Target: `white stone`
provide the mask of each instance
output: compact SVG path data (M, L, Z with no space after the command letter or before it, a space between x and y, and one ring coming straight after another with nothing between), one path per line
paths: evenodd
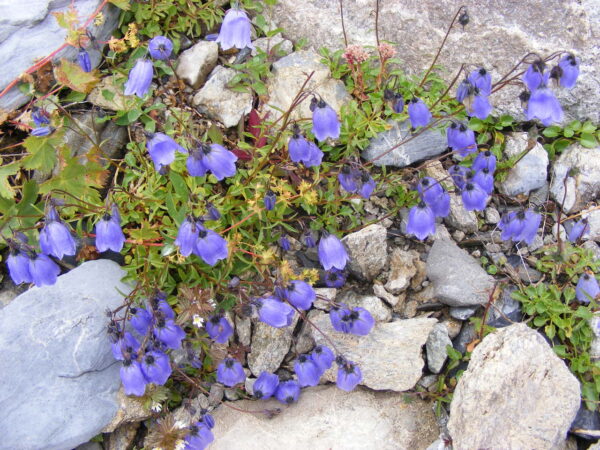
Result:
M200 41L184 52L179 56L176 71L178 76L195 89L199 88L206 79L207 75L216 67L218 56L218 43L210 41Z
M540 188L545 185L547 176L547 170L549 162L548 154L541 144L532 139L530 140L527 133L514 133L506 137L505 156L508 158L516 157L526 151L527 152L509 171L505 180L500 183L499 189L502 194L514 197L520 194L528 195L532 191Z
M373 280L383 269L387 261L387 232L386 228L378 224L372 224L359 231L350 234L344 237L342 241L347 247L350 260L348 265L350 270L356 275L367 280Z

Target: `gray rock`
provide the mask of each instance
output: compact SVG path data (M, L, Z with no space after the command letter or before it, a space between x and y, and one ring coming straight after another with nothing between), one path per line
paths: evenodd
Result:
M293 321L290 326L283 328L274 328L262 322L258 321L254 324L254 329L252 337L251 352L247 355L248 361L248 366L254 376L258 377L262 371L274 372L279 368L290 348L293 336L293 332L299 317L296 313Z
M600 259L600 247L595 242L591 241L587 241L583 243L582 247L584 248L592 251L594 259L596 260Z
M465 233L475 233L478 229L477 217L474 211L467 211L464 207L461 197L455 193L450 193L450 213L444 220L447 225Z
M593 334L593 337L590 350L590 357L596 361L600 359L600 314L596 313L589 321L589 324Z
M493 80L497 81L510 70L522 56L532 52L545 56L559 49L571 50L582 57L581 75L575 88L571 90L558 89L558 96L565 111L565 122L574 119L600 121L600 110L596 107L600 102L600 75L595 68L600 67L600 52L596 44L600 34L600 4L595 0L565 3L561 0L533 0L526 3L507 2L478 4L469 9L470 23L463 29L458 25L452 30L437 62L445 68L440 74L447 80L452 80L462 63L481 65L491 71ZM439 1L412 1L402 3L401 9L396 2L380 2L379 27L379 39L396 43L397 55L402 61L401 68L410 76L423 74L431 62L454 14L463 3L457 0L444 3L444 8L439 8ZM294 41L304 37L314 50L324 46L334 49L345 48L338 3L309 0L299 3L293 0L280 0L275 7L273 16L278 26L284 29L284 36ZM376 45L374 25L375 2L344 2L344 22L349 44ZM510 86L490 97L495 109L492 114L510 113L519 120L525 118L518 97L522 86Z
M295 339L294 350L296 354L300 354L309 353L315 346L315 342L313 338L311 327L312 327L308 321L303 321L300 327L300 330L298 334ZM308 312L307 316L310 321L319 313L315 309Z
M441 321L447 326L448 335L450 339L453 339L458 336L461 330L462 326L462 321L454 318L449 317L451 318L445 318Z
M321 313L314 320L315 324L332 340L340 353L360 366L363 376L361 384L376 390L391 390L400 392L413 388L421 377L424 364L421 350L437 320L428 318L419 318L383 323L377 323L367 336L357 336L338 332L333 329L328 315ZM326 339L319 333L313 330L313 336L317 345L330 345ZM325 372L324 379L328 381L336 381L337 370L333 368Z
M386 291L390 292L393 294L398 294L407 289L410 285L412 279L417 273L416 261L420 261L420 254L414 250L406 251L400 248L395 248L390 256L389 264L390 268L390 272L388 276L388 280L385 286Z
M385 227L377 224L372 224L359 231L349 234L341 240L346 245L350 259L349 264L349 269L358 277L369 280L373 280L380 273L387 263L387 231Z
M103 441L105 450L127 450L133 447L133 441L137 433L140 423L129 423L121 426L112 433L108 434Z
M25 2L14 2L8 1L0 2L0 60L4 61L3 69L0 73L0 91L4 90L11 82L22 74L37 61L57 50L66 40L67 30L59 26L54 13L66 12L71 2L63 0L29 0ZM92 23L87 28L99 42L106 41L117 26L120 10L109 3L102 11L105 21L98 27ZM31 99L15 87L0 99L0 110L4 109L9 111L17 108ZM78 0L74 5L82 24L93 13L100 4L102 0ZM77 60L78 48L69 46L52 57L55 63L62 58ZM93 67L97 66L101 57L100 52L90 45L87 49Z
M447 328L444 323L438 323L433 328L426 342L427 362L429 370L437 375L441 370L448 356L446 346L452 346L452 342L449 337Z
M274 53L276 57L277 56L282 56L290 54L293 50L293 46L292 42L283 38L279 33L271 37L265 37L257 39L253 42L254 48L251 53L253 57L258 54L257 48L261 50L268 54Z
M486 304L494 285L494 279L486 273L476 260L465 251L459 248L454 242L445 240L435 240L427 259L427 274L434 287L436 297L440 302L452 306L467 306Z
M600 210L593 209L582 211L580 219L587 219L589 227L589 232L584 236L584 240L590 239L597 242L600 242Z
M504 152L506 157L510 158L515 157L526 151L527 152L509 171L505 180L500 183L499 188L500 192L508 196L514 197L520 194L528 195L532 191L541 188L546 184L547 172L549 161L548 154L541 144L534 140L530 140L527 133L513 133L506 138L506 146Z
M466 320L473 316L479 307L480 306L468 306L464 307L452 307L449 309L449 313L452 318L459 320Z
M224 395L225 388L222 385L218 384L213 384L210 389L208 397L208 401L209 405L213 406L217 406L218 405L222 402Z
M235 316L235 328L238 339L241 344L247 346L251 346L251 330L252 326L251 319L247 317L242 318L238 316Z
M489 335L474 349L467 369L459 380L451 403L449 429L455 448L556 448L565 442L567 432L580 406L580 388L579 383L541 335L524 324L514 324Z
M494 207L490 206L489 206L484 210L485 219L488 224L496 224L501 221L501 217L498 211Z
M331 304L335 299L337 295L337 289L333 288L314 288L317 297L313 304L315 308L327 311L331 308Z
M564 151L554 163L552 180L550 191L553 199L561 206L564 201L563 212L570 213L577 212L585 208L587 202L594 200L600 193L600 156L599 149L590 149L574 144Z
M395 307L398 303L402 297L393 295L385 290L384 286L377 282L375 282L373 286L373 291L375 295L382 299L391 306Z
M237 92L227 88L227 83L229 83L237 73L235 70L221 66L217 66L212 72L206 83L198 93L194 97L193 102L200 112L206 114L212 119L220 121L227 128L237 125L252 109L252 95L248 92Z
M218 426L213 429L215 439L210 448L216 450L239 448L242 441L244 450L303 450L307 448L324 449L365 449L392 450L410 448L425 448L439 433L431 404L417 398L405 403L402 394L373 392L359 387L348 394L333 386L320 386L302 390L298 403L269 418L263 414L242 414L229 408L222 406L213 413ZM274 399L236 402L234 406L246 410L282 410L281 404Z
M465 322L465 323L457 337L453 341L453 347L458 351L463 354L466 352L467 346L477 338L477 333L473 324L469 322Z
M198 89L204 82L209 73L214 69L217 63L218 55L218 43L211 41L199 41L192 47L184 52L179 56L176 71L177 75L193 88Z
M0 359L0 372L2 376L0 387L0 409L11 412L0 421L1 448L14 450L38 448L51 449L73 448L98 434L113 418L118 410L117 393L121 383L119 375L120 364L114 360L106 330L108 321L105 310L119 307L132 287L119 281L126 273L115 263L105 259L87 262L59 278L55 285L41 288L34 287L22 294L0 311L0 345L3 350Z
M103 447L97 442L87 442L87 443L77 446L75 450L103 450Z
M362 153L362 157L378 166L384 166L405 167L416 162L422 161L441 154L447 149L447 145L446 138L439 131L430 129L415 135L415 137L409 140L413 135L410 130L410 125L407 121L401 123L390 120L389 122L390 128L386 131L382 132L376 137L372 139L370 144ZM391 150L394 146L398 147ZM407 141L400 145L403 141Z
M270 113L269 120L275 120L281 116L281 111L287 111L306 80L308 75L313 73L311 80L307 83L305 90L312 92L323 98L338 114L342 106L350 100L350 96L346 90L342 81L331 79L331 73L328 67L321 62L321 57L313 51L298 51L280 59L273 64L272 69L273 76L268 80L267 85L269 101L266 110ZM297 119L311 117L310 100L306 99L291 114L292 118Z
M337 297L336 301L346 304L351 307L361 307L366 309L373 317L378 322L389 322L392 317L390 309L386 307L383 301L376 296L370 295L364 295L358 294L352 291L348 291Z
M23 286L18 286L13 283L10 277L6 277L2 286L0 290L0 310L6 306L16 298L20 293L24 292L27 288Z
M152 413L148 406L144 403L143 398L125 395L122 386L117 393L116 400L118 404L118 410L109 424L105 426L102 430L103 433L111 433L113 432L124 424L140 422L150 417Z

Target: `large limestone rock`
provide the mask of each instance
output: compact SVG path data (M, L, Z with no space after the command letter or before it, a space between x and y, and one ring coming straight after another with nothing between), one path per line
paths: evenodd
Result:
M35 287L22 294L0 311L0 370L2 381L0 385L0 409L6 412L0 422L0 449L25 450L42 448L53 450L73 448L95 436L113 419L119 408L117 393L121 384L119 373L120 365L113 357L106 329L108 322L105 310L117 308L123 301L123 295L131 291L131 287L119 281L126 274L116 263L106 260L89 261L60 277L54 286Z
M298 403L283 409L281 413L270 419L263 414L244 414L223 406L214 412L216 425L213 431L216 440L210 446L211 450L239 449L252 450L279 450L283 448L291 450L359 449L368 450L424 449L438 436L439 432L431 404L418 399L405 402L401 393L380 393L360 388L348 393L331 386L320 386L302 390ZM236 408L254 411L282 409L282 405L273 399L263 401L244 401L233 403Z
M600 120L600 110L596 107L600 101L600 73L594 69L600 66L600 50L597 45L600 34L600 3L596 0L583 0L579 2L566 2L562 0L533 0L526 2L511 0L499 2L478 0L467 3L470 21L464 30L458 25L451 33L438 61L447 71L445 78L451 80L462 63L482 65L491 70L494 80L498 80L526 54L532 51L545 56L557 51L566 50L574 52L582 58L581 77L573 91L559 90L559 98L566 111L566 121L574 118ZM398 56L403 62L402 67L410 74L422 74L432 61L454 14L465 2L454 0L442 2L427 0L390 0L380 3L379 25L380 39L397 43ZM293 0L279 0L275 8L273 18L284 30L284 36L295 41L301 38L306 38L313 49L325 46L336 49L344 47L339 5L337 1L308 0L299 3ZM343 3L345 28L349 43L375 46L375 0L348 0ZM512 86L501 93L493 94L491 100L496 107L495 114L506 112L523 117L518 97L521 87Z
M560 448L580 405L580 384L553 351L541 335L524 324L514 324L487 336L473 351L468 367L459 380L452 400L448 428L452 437L454 448L458 450L481 448L492 449L523 448L541 449Z
M532 191L541 188L546 184L547 172L549 161L548 154L541 144L533 140L530 141L527 133L515 133L508 136L507 139L504 153L507 158L517 157L524 152L527 152L509 171L505 180L500 183L500 192L509 196L514 197L520 194L528 195Z
M178 60L176 72L179 77L194 88L199 88L206 79L209 73L213 70L217 63L218 55L218 43L211 41L200 41L192 47L181 54Z
M293 332L298 320L298 314L295 314L293 322L290 326L282 328L276 328L259 321L255 323L252 335L251 351L248 355L248 366L253 374L258 377L262 371L276 372L290 348L293 337Z
M383 269L387 261L387 232L386 228L379 224L372 224L359 231L349 234L341 240L346 245L350 259L349 264L349 269L357 276L364 279L371 280L375 278Z

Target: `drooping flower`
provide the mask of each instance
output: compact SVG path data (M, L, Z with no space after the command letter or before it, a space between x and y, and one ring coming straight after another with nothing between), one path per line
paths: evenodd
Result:
M169 358L165 353L157 351L150 351L145 354L141 364L142 373L143 373L147 381L159 385L164 385L170 376L172 371Z
M313 233L312 230L308 230L303 234L302 239L307 248L312 248L316 246L315 238Z
M153 322L152 316L146 309L133 307L130 311L132 315L130 319L130 322L133 327L140 335L145 336L148 330L151 326Z
M288 381L280 382L278 386L276 391L275 396L277 400L284 404L291 404L297 401L299 397L300 391L300 387L297 381L293 380Z
M477 183L471 182L467 182L463 190L461 195L464 207L468 211L476 210L481 211L485 209L489 196Z
M312 359L317 365L320 368L321 372L324 372L330 368L332 364L335 359L335 355L329 347L321 345L316 346L311 354Z
M190 175L200 177L206 175L207 169L203 163L203 159L204 155L201 148L197 148L190 151L190 153L186 162L186 166Z
M581 275L576 286L576 297L579 302L586 304L588 304L591 300L596 298L600 293L600 287L596 278L593 274L585 273Z
M253 392L253 396L258 399L266 399L272 397L276 391L279 384L279 377L275 374L264 371L258 376L252 388Z
M314 142L310 141L308 142L309 154L308 158L302 161L307 168L319 166L321 164L324 154Z
M154 164L157 171L170 164L175 160L175 151L178 151L182 153L187 153L186 149L179 145L174 139L167 135L159 132L150 135L151 137L146 143L147 150Z
M398 114L402 113L404 106L404 100L402 94L399 92L394 93L391 89L384 89L384 101L388 102L393 111Z
M338 180L342 188L346 191L350 193L355 193L358 189L358 185L357 180L360 175L358 171L348 166L343 166L341 170L338 175Z
M265 195L264 199L263 200L265 208L265 209L269 211L274 209L277 198L275 193L273 191L269 190L268 190Z
M41 250L45 254L54 256L60 259L65 255L76 255L77 242L76 241L67 227L60 219L54 207L50 207L45 219L46 223L44 227L41 231L39 236Z
M140 346L139 342L137 340L131 333L126 331L117 341L111 344L111 348L113 356L116 360L136 359Z
M477 150L477 145L475 139L474 131L470 129L463 123L452 122L446 132L448 146L454 151L457 151L461 157L465 157Z
M31 115L33 120L36 127L41 127L45 125L50 124L50 115L45 109L33 106L32 111Z
M12 248L7 258L7 265L11 278L15 284L28 283L32 282L32 277L29 270L30 263L30 259L28 255L17 248Z
M525 225L525 212L521 211L517 212L512 211L504 214L498 224L498 228L502 231L501 236L501 240L509 240L518 235L522 230Z
M375 322L371 314L365 309L361 307L354 307L348 310L343 310L341 314L342 330L347 330L345 332L361 336L365 336L369 334L374 325Z
M207 206L207 213L205 217L205 220L211 220L216 221L220 219L221 218L221 214L217 208L210 203L208 203Z
M346 281L346 278L341 270L335 269L334 268L328 271L325 271L324 276L324 281L327 286L333 288L339 288L343 287Z
M524 223L522 229L512 237L513 241L518 242L522 241L529 245L532 243L536 235L541 222L541 214L535 212L531 210L527 210L524 214Z
M150 305L151 303L151 309L156 317L158 318L160 317L168 319L175 319L175 313L169 304L166 300L166 294L162 292L158 292L155 296L151 298Z
M173 349L177 349L181 347L181 342L185 337L185 333L182 328L175 324L174 319L164 319L160 318L157 322L153 330L154 336L168 348Z
M201 257L206 264L213 266L220 260L228 258L228 246L227 241L214 231L208 229L204 229L199 231L194 253Z
M425 202L421 201L418 205L412 207L409 213L406 229L407 234L413 234L420 240L424 240L430 235L435 234L435 215L432 210Z
M158 35L160 36L156 36L150 40L148 47L149 52L152 58L159 60L167 60L171 55L173 48L173 44L171 40L164 36Z
M456 98L458 102L463 103L465 99L471 95L474 89L474 87L468 79L464 79L459 85L457 89L457 91Z
M479 171L485 169L489 170L490 173L494 173L496 168L496 157L491 151L487 150L486 151L479 153L474 160L472 166L472 170Z
M303 354L298 357L294 363L294 370L298 378L298 382L301 387L312 386L316 386L319 382L322 372L317 364L312 359L309 355Z
M473 182L477 184L490 196L494 189L494 177L487 168L485 168L476 172L473 178Z
M88 52L84 49L80 47L78 54L78 63L81 69L85 72L91 72L92 68L91 65L90 56Z
M329 270L333 268L340 270L344 269L349 259L348 254L343 244L335 235L324 232L319 242L318 252L319 260L325 270Z
M572 54L562 57L558 64L553 70L551 74L551 78L555 73L555 69L557 69L555 77L560 85L565 88L570 89L574 87L578 78L580 69L579 66L580 60Z
M190 427L190 432L185 436L184 441L185 445L184 450L205 450L214 440L214 436L210 428L203 422L198 422Z
M360 195L365 199L369 199L376 187L376 183L368 172L363 171L360 176L360 180L359 184L358 193Z
M412 128L415 128L428 125L432 118L432 115L427 106L421 99L414 97L409 101L408 107L408 113Z
M281 236L278 241L279 245L283 251L287 252L288 251L291 249L291 245L288 238L285 236Z
M311 150L308 142L304 136L300 134L300 129L296 124L294 127L294 133L290 139L288 143L288 153L292 161L297 163L305 161L310 159L310 152Z
M482 120L486 119L489 115L493 108L490 103L488 96L484 95L483 93L477 92L477 88L476 91L470 103L466 103L466 108L468 116L473 116L478 118Z
M309 284L304 281L298 280L292 280L287 286L285 293L287 300L295 307L303 310L307 310L311 308L313 303L316 298L316 294L313 288Z
M483 95L488 96L491 94L491 89L492 85L491 80L491 74L483 68L480 68L471 72L468 77L468 81L482 93Z
M450 202L450 197L446 190L441 185L438 181L430 177L425 177L420 180L417 186L417 190L420 194L423 200L431 209L436 217L445 217L449 214Z
M317 100L314 96L311 102L312 118L313 124L312 131L315 136L320 142L324 141L328 138L336 139L339 138L341 125L336 113L324 100Z
M545 77L544 73L545 69L545 64L540 58L538 60L531 64L523 75L522 79L528 89L532 92L545 82Z
M223 316L219 315L212 315L208 320L205 327L208 334L211 339L220 344L225 344L233 334L233 329L231 325L227 319Z
M273 327L278 328L286 327L292 324L294 315L294 311L292 307L278 299L274 297L267 297L255 299L253 303L257 307L259 319L263 322Z
M178 230L177 238L175 239L174 244L178 247L181 254L187 257L194 251L199 235L200 228L202 228L193 217L187 217L181 224Z
M464 188L466 184L466 176L470 169L464 166L456 165L452 165L448 170L449 173L456 187L460 190Z
M536 118L541 121L543 125L548 126L553 124L562 122L563 118L563 111L560 103L551 90L544 85L541 85L538 89L534 90L529 98L525 112L528 120L532 120Z
M242 366L239 362L232 358L226 358L217 366L217 381L221 383L226 386L231 387L243 382L244 382L246 376Z
M251 24L249 18L243 10L235 8L231 8L226 13L221 26L216 42L221 44L222 50L228 50L231 48L243 49L247 47L254 48L251 41Z
M330 321L334 330L345 333L349 333L349 325L347 321L342 321L342 317L350 314L350 311L346 304L343 303L338 306L333 306L329 313Z
M362 380L362 374L360 368L353 361L349 361L342 357L338 357L336 360L338 366L336 385L341 389L348 392L352 391Z
M135 66L130 70L128 80L125 85L124 95L130 95L134 94L141 98L143 98L147 93L151 84L153 76L153 66L150 60L143 58L139 58L136 62Z
M140 363L134 360L126 359L123 363L123 365L120 369L120 375L123 385L125 394L128 395L143 396L147 382L142 371Z
M111 250L115 252L120 252L122 249L125 241L125 237L119 223L119 215L112 215L107 213L103 215L102 219L96 224L95 231L96 237L95 244L99 252L104 252L108 250Z
M590 231L590 227L587 219L584 218L577 222L573 223L572 227L568 235L568 240L573 243L575 243L579 240L585 237Z
M30 133L32 136L39 137L44 137L49 135L54 132L55 128L48 126L43 126L45 127L40 127L32 129Z
M211 145L202 144L201 149L203 154L202 165L208 170L210 170L217 180L220 181L226 177L229 177L235 175L236 169L235 163L237 160L237 156L219 144L209 144Z

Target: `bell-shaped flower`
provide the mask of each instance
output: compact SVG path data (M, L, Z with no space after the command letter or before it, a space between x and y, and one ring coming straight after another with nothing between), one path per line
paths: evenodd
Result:
M471 72L468 77L468 81L484 95L488 97L491 93L491 89L492 85L491 80L491 75L485 68L480 68Z
M316 293L310 285L304 281L298 280L292 280L287 286L284 294L287 300L294 306L299 309L306 310L310 309L316 297Z
M108 250L111 250L115 252L120 252L122 249L125 241L125 237L122 230L118 219L110 214L104 214L101 220L95 225L95 233L96 235L95 244L99 252L104 252Z
M324 100L317 100L314 96L311 101L312 119L313 124L312 131L317 140L321 142L329 138L335 139L339 138L341 126L336 113Z
M186 149L179 145L174 139L167 135L159 132L151 135L151 139L147 140L146 145L149 154L154 164L157 171L170 164L175 160L175 151L178 151L182 153L187 153Z
M209 145L203 144L201 148L204 155L203 158L202 163L207 170L210 170L217 180L220 181L226 177L229 177L235 175L236 169L235 163L237 160L237 156L219 144L211 144Z
M590 303L591 300L596 298L600 293L600 287L596 278L593 274L585 273L581 275L576 286L576 297L579 302L586 304Z
M542 84L539 88L532 92L526 107L525 113L528 120L539 119L543 125L548 126L553 124L562 122L563 118L563 111L560 103L551 90Z
M341 357L336 360L338 364L338 368L336 384L338 388L348 392L352 391L362 380L362 372L356 363L347 360Z
M348 254L343 244L335 235L324 232L319 242L318 251L319 261L325 270L329 270L333 268L340 270L344 269L349 259Z
M290 251L291 247L291 245L289 239L285 236L281 236L278 241L278 243L281 249L285 252Z
M403 96L399 93L395 93L392 102L392 108L395 113L400 114L403 112L404 108L404 100Z
M169 356L162 352L156 351L150 351L145 354L141 363L142 371L147 381L159 385L164 385L170 376L172 371Z
M494 189L494 177L487 168L485 168L476 172L473 178L473 183L477 184L485 191L487 195L491 195Z
M581 239L582 239L588 235L590 231L590 227L587 219L584 218L577 222L573 223L572 227L568 234L568 240L573 243L575 243Z
M299 397L300 393L300 386L297 381L293 380L288 381L280 382L275 393L275 396L278 401L284 404L291 404L297 401Z
M40 127L45 125L50 124L50 115L45 109L33 106L32 111L31 115L33 120L36 127Z
M198 422L190 427L190 432L185 436L184 441L185 445L184 450L203 450L207 448L214 440L214 436L211 430L204 422Z
M279 379L278 375L264 371L258 376L255 382L252 389L254 397L258 399L266 399L272 397L276 391L279 384Z
M145 308L141 308L131 307L130 311L132 315L130 319L130 322L132 326L140 335L145 336L151 326L153 322L152 316Z
M312 359L319 368L322 373L323 373L331 367L334 360L335 360L335 356L333 352L329 347L321 345L317 345L314 349L311 354Z
M488 117L493 108L490 103L488 97L482 93L478 93L476 88L476 94L472 97L472 101L466 104L466 108L468 116L473 116L478 118L484 120Z
M484 170L482 169L487 169L490 173L494 174L496 167L496 158L491 151L487 150L486 151L479 153L474 160L472 166L472 170L477 171Z
M225 344L233 334L233 329L230 323L224 316L220 315L212 315L208 320L205 326L207 332L210 338L214 340L217 343L221 344Z
M536 89L546 81L544 72L545 70L545 64L542 60L538 60L531 64L523 75L522 79L525 84L529 90L533 92Z
M324 154L314 142L310 141L308 143L309 153L309 157L302 161L307 168L319 166L321 164Z
M186 162L186 166L190 175L200 177L206 175L208 170L203 163L204 155L201 148L198 148L191 150L188 158Z
M291 306L274 297L267 297L255 299L253 303L257 307L259 320L273 327L278 328L286 327L292 324L294 315L294 311Z
M433 211L425 202L421 201L418 205L412 207L409 213L406 229L407 234L413 234L420 240L424 240L430 235L435 234L435 215Z
M228 387L231 387L243 382L244 382L246 376L242 366L238 361L232 358L226 358L217 366L217 381Z
M574 87L576 83L580 70L579 66L580 60L572 54L569 54L563 57L562 57L557 66L560 70L558 70L559 74L558 81L560 85L565 88L570 89Z
M199 236L199 232L202 227L197 223L195 219L191 217L187 217L181 224L178 230L177 238L175 239L174 244L178 247L181 254L182 255L187 257L195 250L197 241Z
M498 224L498 228L502 231L501 235L501 239L506 241L512 239L516 236L520 234L523 229L525 225L525 212L521 211L517 212L512 211L504 214Z
M159 319L156 324L153 330L154 336L168 348L173 349L177 349L181 347L181 342L185 337L186 335L182 328L175 324L174 319Z
M323 278L325 283L327 287L335 288L339 288L343 287L346 281L346 276L345 278L343 271L333 268L331 270L325 271Z
M200 230L198 240L197 240L194 253L201 257L206 264L213 266L220 260L226 259L228 256L228 248L227 241L214 231L206 229L207 230Z
M456 187L460 190L462 190L466 184L466 176L470 169L464 166L456 165L452 165L448 170L449 173Z
M228 50L232 48L243 49L247 47L254 48L251 41L251 25L250 20L247 15L243 10L235 8L231 8L226 13L222 23L216 42L220 43L222 50Z
M7 267L12 280L15 284L28 283L32 282L33 280L29 270L30 262L29 256L24 252L16 248L12 248L7 258Z
M307 248L312 248L316 246L315 238L313 233L312 230L308 230L303 234L302 239Z
M452 122L446 131L447 141L448 147L457 152L461 157L465 157L477 150L477 144L476 144L474 131L470 129L463 123Z
M220 219L221 218L221 214L217 208L215 207L210 203L208 203L207 206L207 213L205 217L205 220L211 220L216 221Z
M456 98L458 102L462 103L470 96L471 96L475 88L468 79L464 79L459 85L457 89L457 91Z
M358 189L358 194L364 198L369 199L376 187L376 183L368 172L364 171L360 174L360 179Z
M415 128L428 125L432 118L432 115L427 106L421 99L415 97L411 99L408 105L408 113L412 128Z
M518 233L513 236L513 241L518 242L524 241L529 246L533 241L539 228L541 221L541 214L535 212L531 210L526 210L524 216L524 221L523 228Z
M138 350L139 352L140 345L138 341L131 333L126 331L123 336L119 337L117 341L111 344L111 348L113 356L116 360L136 359L137 355Z
M130 70L128 80L125 85L124 95L130 95L134 94L141 98L143 98L147 93L151 84L153 76L153 66L150 60L143 58L139 58L136 62L135 66Z
M485 209L489 196L477 183L471 182L467 182L464 189L462 191L462 195L461 195L464 207L468 211L476 210L481 211Z
M91 65L90 56L88 52L84 49L80 47L78 54L78 63L81 69L85 72L91 72L92 68Z
M342 325L342 329L347 329L349 333L361 336L367 336L373 327L375 322L371 314L365 309L361 307L355 307L351 309L343 311L341 318L342 323L347 325Z
M175 313L169 304L166 300L166 294L162 292L158 292L155 296L151 298L150 304L151 306L151 310L156 318L175 319Z
M75 255L77 245L76 241L67 227L60 219L55 209L51 207L46 217L46 223L40 234L40 246L43 253L49 255L62 259L64 255Z
M52 285L56 283L57 278L60 273L60 267L53 261L47 255L40 253L41 254L33 255L29 260L29 272L31 276L31 279L36 286L40 287L46 285Z
M300 129L295 125L294 132L288 143L288 153L291 160L296 163L305 161L310 159L310 155L311 149L308 142L305 137L300 134Z
M268 190L265 195L263 199L265 209L269 211L274 209L276 202L277 198L276 195L273 191L269 190Z
M168 60L173 50L173 44L171 40L164 36L158 35L160 36L156 36L150 40L148 47L149 52L152 58L159 60Z
M348 166L343 166L341 170L338 174L338 180L342 188L346 191L350 193L355 193L358 189L358 182L360 175L359 171Z
M316 386L319 382L322 372L318 365L312 359L310 355L303 354L298 357L294 363L294 371L297 376L299 385L302 387L311 386Z
M120 375L123 385L125 394L128 395L143 396L145 391L145 387L147 383L146 379L142 371L141 364L137 361L128 359L123 362L123 365L120 369Z
M334 330L345 333L350 333L349 326L350 325L348 321L343 321L342 318L350 314L350 311L346 304L343 303L338 306L333 306L329 313L330 321Z

